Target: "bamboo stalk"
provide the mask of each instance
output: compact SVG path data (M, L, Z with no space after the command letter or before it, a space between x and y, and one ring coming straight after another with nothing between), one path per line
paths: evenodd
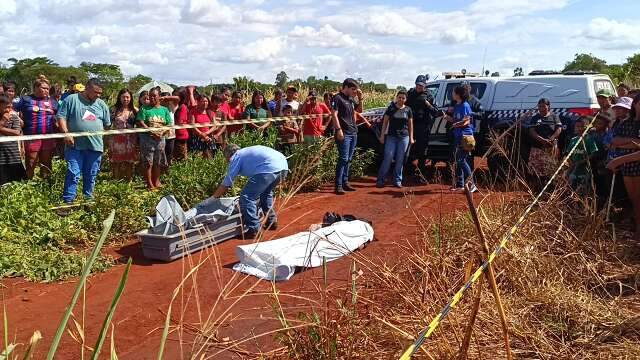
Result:
M478 314L482 291L483 278L481 277L479 280L479 285L476 292L472 309L469 320L466 326L465 331L465 336L459 350L458 355L458 360L467 360L467 354L470 343L474 325Z
M612 182L611 182L609 195L607 208L606 215L606 222L609 223L610 221L610 215L612 204L613 195L616 178L616 174L614 171L612 178ZM612 229L612 234L614 245L616 242L616 237L615 224L611 223Z
M501 321L504 341L508 360L512 360L512 356L509 341L508 327L505 313L495 278L495 274L491 263L489 264L484 276L487 276L489 284L495 299ZM470 214L474 222L482 246L481 248L484 254L485 261L488 261L489 255L489 249L481 227L476 208L473 202L472 194L467 183L465 186L465 193L469 208Z

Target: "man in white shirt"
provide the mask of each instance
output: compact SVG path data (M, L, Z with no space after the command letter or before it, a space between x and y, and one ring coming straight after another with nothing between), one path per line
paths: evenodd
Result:
M293 115L298 115L299 113L299 102L297 101L298 93L297 89L295 87L291 86L287 88L286 93L286 98L282 100L282 104L281 109L285 107L283 106L290 105L293 110Z

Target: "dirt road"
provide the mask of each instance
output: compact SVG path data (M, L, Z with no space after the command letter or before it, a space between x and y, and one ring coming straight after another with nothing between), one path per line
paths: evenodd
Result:
M134 242L113 251L120 257L133 256L134 262L125 291L114 318L116 345L120 359L147 359L156 358L166 312L174 290L192 266L205 256L212 255L200 268L196 277L197 285L193 286L193 280L187 281L186 291L174 303L173 319L194 328L201 328L225 284L237 282L244 277L230 269L236 261L235 246L246 242L239 240L230 240L209 251L199 253L192 257L169 263L152 262L142 258L139 243ZM354 215L373 221L376 240L360 252L367 257L394 262L395 243L416 236L416 219L408 204L421 215L430 218L440 214L449 215L456 209L465 209L464 195L450 194L444 185L428 185L397 189L390 187L378 190L374 185L374 179L367 178L354 183L359 191L336 197L329 187L317 192L295 196L279 212L279 230L265 233L265 240L286 236L306 229L312 224L320 222L326 210ZM39 346L37 359L43 357L76 285L76 280L54 284L36 284L17 279L4 281L10 332L10 337L21 343L26 343L34 330L41 330L44 339ZM232 292L225 291L226 298L215 306L217 315L229 308L230 323L222 327L218 335L219 339L235 340L277 328L268 294L272 290L271 283L248 277ZM92 347L123 271L124 265L118 265L106 272L91 277L87 289L85 324L87 345ZM313 299L318 299L316 286L321 278L321 268L297 273L290 281L276 284L288 313L294 313L297 306L305 306L303 302L285 294L292 294ZM349 279L351 262L347 257L328 264L329 284L338 284ZM178 332L173 332L167 345L167 359L181 358L180 354L188 354L192 345L187 343L193 338L186 331L181 350ZM57 359L80 359L80 346L69 334L65 334ZM242 344L252 351L267 351L279 346L272 335ZM240 358L240 355L225 351L215 358ZM236 299L257 282L250 294L232 306ZM82 309L79 305L75 310L76 319L80 324ZM108 339L102 354L108 354ZM195 300L199 298L199 311Z

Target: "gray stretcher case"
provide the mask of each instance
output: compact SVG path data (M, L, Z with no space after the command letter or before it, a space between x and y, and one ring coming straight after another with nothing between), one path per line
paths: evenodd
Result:
M241 213L234 213L225 220L206 224L180 232L168 235L150 234L148 230L144 230L136 233L142 244L143 255L147 258L168 262L181 258L187 255L230 239L238 237L242 234Z

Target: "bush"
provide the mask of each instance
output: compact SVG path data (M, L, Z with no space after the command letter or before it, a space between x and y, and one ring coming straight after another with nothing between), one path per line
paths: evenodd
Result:
M63 161L55 161L52 175L47 181L39 180L10 184L0 187L0 276L23 276L29 280L52 281L78 275L84 261L84 251L95 242L102 228L102 222L112 209L116 209L116 217L107 242L121 242L147 226L146 216L153 215L155 206L164 195L173 194L186 210L211 195L226 172L227 163L220 150L212 160L205 160L198 156L192 156L185 161L173 164L168 174L163 175L164 188L158 192L146 191L140 178L131 182L111 179L110 174L104 171L98 176L94 202L90 204L80 204L67 216L58 216L53 208L61 204L61 196L66 168ZM324 183L332 181L337 158L335 147L330 140L311 145L296 145L289 159L290 175L284 190L288 193L302 190L313 191ZM271 129L266 136L251 131L232 137L229 141L244 147L256 144L274 146L276 142L275 130ZM361 176L373 158L369 152L358 152L353 167L354 176ZM106 269L113 260L104 257L97 260L94 271ZM246 180L238 179L230 191L232 195L238 195Z

